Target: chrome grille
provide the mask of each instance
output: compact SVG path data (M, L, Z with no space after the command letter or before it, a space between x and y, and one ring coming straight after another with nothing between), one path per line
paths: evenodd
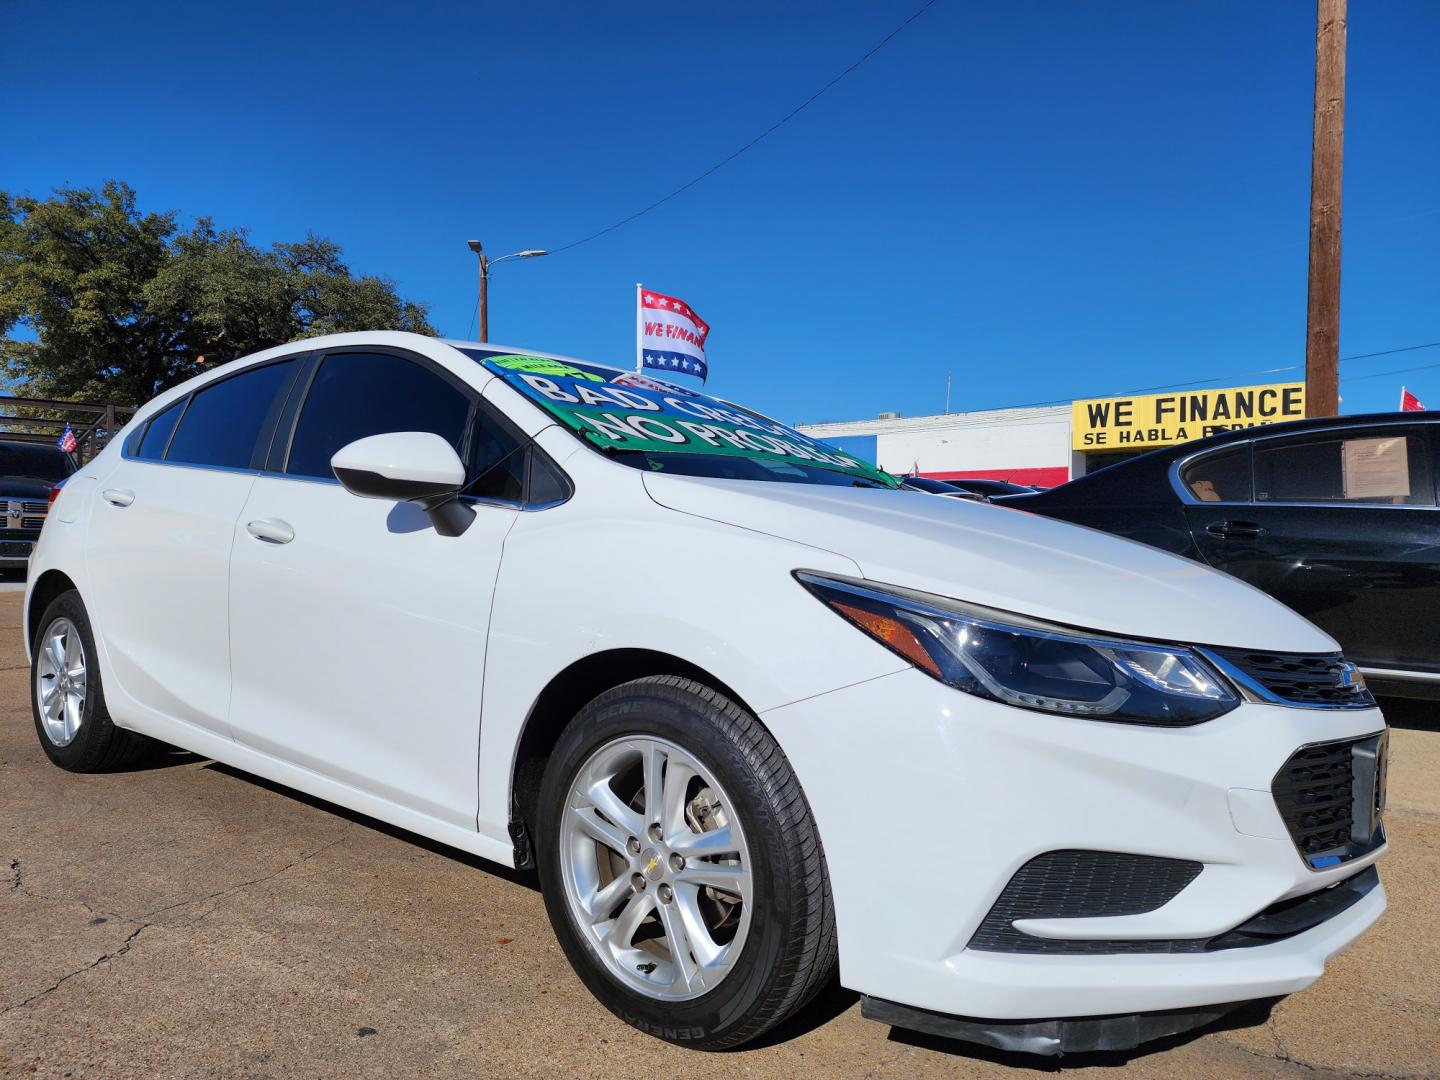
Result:
M1201 651L1235 681L1263 699L1305 707L1332 708L1366 708L1375 706L1375 700L1355 665L1339 654L1296 654L1237 649L1206 648Z

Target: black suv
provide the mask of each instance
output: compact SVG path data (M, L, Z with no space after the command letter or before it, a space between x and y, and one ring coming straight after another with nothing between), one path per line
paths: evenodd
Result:
M18 441L0 441L0 570L24 569L46 516L52 489L76 471L71 456L57 447Z

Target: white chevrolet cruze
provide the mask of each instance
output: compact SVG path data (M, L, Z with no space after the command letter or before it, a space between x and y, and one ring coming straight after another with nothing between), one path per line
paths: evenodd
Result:
M77 772L114 767L159 739L507 865L537 866L554 930L579 976L617 1016L656 1036L706 1049L742 1044L784 1020L833 977L862 994L865 1014L893 1024L1036 1053L1126 1046L1202 1024L1238 1001L1300 991L1380 915L1385 726L1368 690L1328 636L1256 590L1204 567L1124 540L1008 509L906 491L873 467L742 407L636 373L550 356L389 332L308 339L228 364L162 394L61 490L32 561L25 614L37 735L54 763Z

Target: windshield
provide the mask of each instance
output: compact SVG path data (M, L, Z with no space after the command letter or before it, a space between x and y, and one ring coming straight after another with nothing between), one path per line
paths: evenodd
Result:
M639 373L568 361L464 348L464 352L496 374L593 448L627 465L647 471L744 480L894 488L899 482L874 466L741 406Z
M0 476L15 478L33 479L52 483L66 478L72 471L69 457L61 450L45 446L8 443L2 443L0 447Z

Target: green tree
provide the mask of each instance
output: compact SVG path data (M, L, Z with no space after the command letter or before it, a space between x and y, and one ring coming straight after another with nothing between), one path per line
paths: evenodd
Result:
M31 396L135 404L215 364L296 339L340 331L388 329L434 334L424 305L402 299L387 278L352 275L337 244L312 235L298 243L281 243L264 250L251 243L243 230L220 229L207 217L182 230L175 212L140 214L133 188L112 180L99 189L57 189L49 200L0 193L0 358L14 387Z

